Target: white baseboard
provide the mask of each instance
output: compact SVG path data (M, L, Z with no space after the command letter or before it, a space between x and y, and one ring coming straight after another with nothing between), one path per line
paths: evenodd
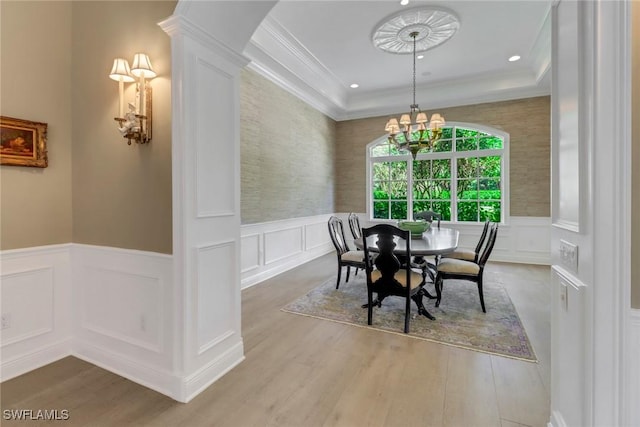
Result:
M321 215L246 225L241 226L241 288L244 289L335 250L328 234L327 223L331 214Z
M147 365L143 361L130 359L120 354L112 352L110 349L83 342L76 340L74 344L73 356L121 376L179 401L180 378L173 375L169 372L157 369Z
M46 345L40 348L33 349L25 352L9 360L5 360L4 357L0 366L0 382L6 381L26 373L33 370L49 364L68 356L72 354L72 338L67 338L58 342Z
M187 403L212 384L243 361L245 359L244 355L243 342L241 341L234 345L225 352L205 366L183 380L179 395L173 398L183 403Z
M567 425L564 420L561 414L557 411L552 411L551 415L551 419L549 423L546 425L549 427L567 427Z
M628 324L628 344L626 347L626 365L629 371L625 377L627 382L625 386L626 398L625 405L626 409L624 414L626 421L624 425L633 426L640 426L640 398L640 309L631 309Z

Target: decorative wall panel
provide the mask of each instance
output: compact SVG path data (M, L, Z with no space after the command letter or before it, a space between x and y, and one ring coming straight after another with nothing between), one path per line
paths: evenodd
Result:
M213 108L207 97L199 96L196 110L198 126L196 126L196 182L197 212L198 218L233 215L235 211L235 186L229 182L229 177L235 175L234 150L228 149L233 142L234 105L235 99L233 95L234 77L205 60L198 58L196 69L197 88L199 92L227 100L231 104L222 108Z
M197 306L197 338L198 354L202 353L234 333L233 312L235 305L235 293L233 284L236 277L233 260L235 255L235 241L223 242L198 248L197 263L197 294L195 299Z

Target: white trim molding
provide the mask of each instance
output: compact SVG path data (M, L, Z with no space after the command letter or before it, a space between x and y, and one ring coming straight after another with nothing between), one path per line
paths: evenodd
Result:
M640 405L637 403L640 402L640 358L637 356L640 355L640 309L630 309L626 352L626 365L628 368L628 374L625 379L626 383L624 386L626 390L626 409L624 425L631 426L636 426L640 425Z
M300 265L334 250L328 233L327 224L330 214L326 214L261 223L241 225L241 288L245 289L269 278Z

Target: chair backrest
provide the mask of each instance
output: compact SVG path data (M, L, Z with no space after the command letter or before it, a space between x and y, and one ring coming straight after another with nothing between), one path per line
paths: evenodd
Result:
M483 268L487 261L491 253L495 243L497 235L498 229L498 225L499 224L495 223L491 225L488 238L487 243L483 251L478 260L478 265Z
M414 219L423 219L427 221L432 222L437 220L437 225L439 229L440 225L440 222L442 218L442 214L432 211L421 211L423 212L418 212L413 215Z
M414 219L423 219L427 221L441 220L443 216L439 213L432 211L421 211L423 212L418 212L413 215Z
M362 237L364 241L364 248L366 264L367 281L367 285L388 294L399 295L409 294L411 290L409 286L404 286L397 281L395 275L402 268L406 270L406 284L410 284L410 278L411 268L409 263L402 264L395 254L394 250L396 246L395 237L406 240L406 256L409 260L411 256L410 243L411 245L410 231L402 230L392 225L386 224L379 224L372 227L362 229ZM374 244L377 255L374 262L370 255L371 245L366 239L373 235L377 235L377 240ZM373 264L382 276L374 282L372 282L371 275L373 268Z
M487 235L488 230L491 223L488 219L484 225L482 233L478 243L475 249L476 256L479 256L481 248L482 248L484 242Z
M335 248L339 256L350 250L346 242L344 231L343 223L341 219L335 216L331 216L328 221L328 228L330 236Z
M348 220L351 232L354 239L357 239L361 237L361 229L358 215L353 212L349 214Z

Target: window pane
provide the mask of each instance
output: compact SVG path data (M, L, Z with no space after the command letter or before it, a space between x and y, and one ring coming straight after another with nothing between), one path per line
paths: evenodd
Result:
M451 220L451 206L450 202L433 202L432 209L433 211L441 214L442 216L442 220L449 221Z
M389 219L389 202L381 202L377 201L373 203L374 213L373 218L382 219Z
M476 138L462 138L456 140L456 151L465 151L476 150L478 142Z
M460 202L457 204L458 214L457 212L458 221L478 221L478 202Z
M500 222L501 218L501 206L500 202L480 202L480 221L485 222L483 221L489 220L495 222Z
M390 180L407 180L407 162L390 162Z
M431 160L418 160L413 162L413 179L429 179L431 176Z
M503 147L503 142L501 138L493 136L489 137L484 137L480 138L479 145L480 145L480 149L502 149Z
M460 128L456 128L456 136L457 138L470 137L475 137L482 133L478 131L471 130Z
M495 178L488 178L486 179L480 179L479 182L479 190L495 191L499 192L500 188L500 180Z
M390 181L390 195L392 199L406 199L407 195L407 181Z
M419 212L431 210L431 202L427 201L414 201L413 206L413 211L414 215Z
M371 155L374 157L381 156L385 156L389 155L389 144L387 143L383 143L377 145L373 147L371 151Z
M447 127L449 128L442 128L442 134L441 138L444 139L453 139L453 131L451 127Z
M429 185L428 181L424 181L422 180L420 181L414 181L413 195L414 199L429 199L430 197Z
M432 164L432 168L433 178L451 178L451 159L442 159L440 160L433 160Z
M437 141L434 147L433 152L451 152L452 148L452 143L451 139L444 139L444 138Z
M374 182L373 194L374 198L375 199L379 199L388 200L389 198L389 183L387 182Z
M470 158L461 158L457 159L457 174L458 178L474 178L478 176L478 162L476 157L472 157Z
M372 176L373 180L380 181L385 181L389 179L389 162L383 162L379 163L373 163L373 172Z
M478 197L478 181L475 179L471 179L469 180L458 180L457 183L458 198L462 200L476 200Z
M482 157L478 158L479 172L480 177L501 177L501 156L489 156L487 157Z
M404 154L400 152L395 145L390 145L390 155L401 155Z
M407 202L405 201L392 201L391 204L391 219L407 219Z
M433 199L450 200L451 198L450 181L444 180L432 180L432 185L431 198Z

